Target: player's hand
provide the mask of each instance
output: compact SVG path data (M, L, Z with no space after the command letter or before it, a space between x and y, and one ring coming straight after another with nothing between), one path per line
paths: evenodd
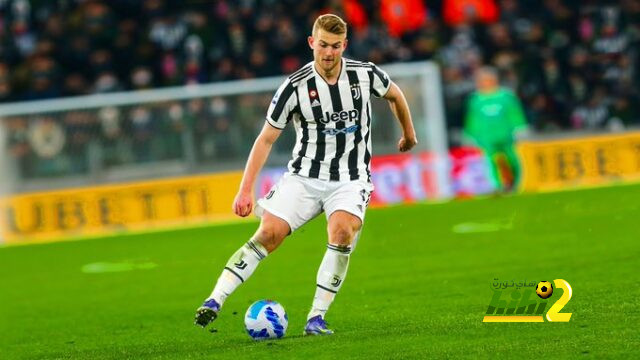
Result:
M398 145L398 147L399 151L404 152L408 151L414 147L418 142L416 137L412 136L408 137L404 136L399 140Z
M236 196L232 207L235 214L239 216L244 217L248 216L251 212L253 207L253 198L251 192L244 192L240 191Z

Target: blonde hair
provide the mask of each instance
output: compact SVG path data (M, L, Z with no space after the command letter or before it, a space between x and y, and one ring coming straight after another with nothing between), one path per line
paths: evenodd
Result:
M321 29L330 33L341 35L347 33L347 25L345 21L337 15L331 14L325 14L320 16L315 20L312 31L312 35L316 35L317 31Z

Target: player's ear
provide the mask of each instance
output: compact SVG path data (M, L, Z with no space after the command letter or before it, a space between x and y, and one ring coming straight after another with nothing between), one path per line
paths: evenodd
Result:
M343 44L343 49L344 51L347 47L348 41L349 40L345 38Z
M314 40L313 36L308 36L308 43L310 48L313 49L314 49Z

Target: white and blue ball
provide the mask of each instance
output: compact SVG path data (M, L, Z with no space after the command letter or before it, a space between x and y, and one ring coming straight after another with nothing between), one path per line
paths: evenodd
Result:
M270 300L259 300L252 304L248 309L245 315L245 326L248 333L253 339L258 340L281 338L285 335L288 324L288 318L284 308L277 302Z

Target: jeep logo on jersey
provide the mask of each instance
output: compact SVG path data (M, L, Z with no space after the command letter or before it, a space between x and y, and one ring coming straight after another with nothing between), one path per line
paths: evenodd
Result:
M359 116L359 111L356 109L347 111L345 110L329 114L328 112L325 112L325 116L319 120L323 123L326 124L330 122L347 121L356 121Z

